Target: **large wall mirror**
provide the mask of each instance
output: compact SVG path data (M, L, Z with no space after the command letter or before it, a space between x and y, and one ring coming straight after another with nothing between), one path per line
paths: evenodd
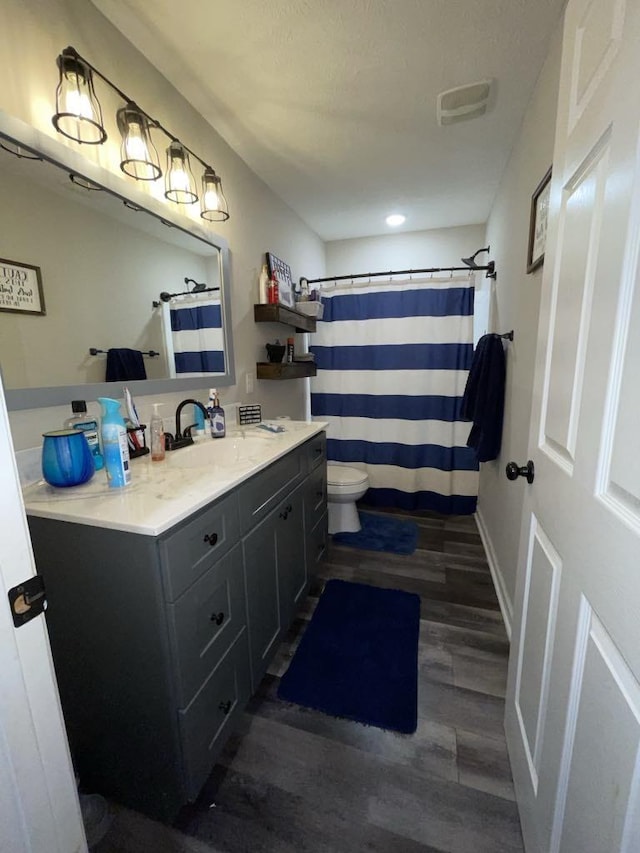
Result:
M95 399L101 395L121 397L123 382L107 382L107 350L124 348L142 352L146 378L124 382L134 394L144 395L234 384L235 379L231 329L229 252L226 242L195 222L193 227L163 203L24 124L0 115L0 205L0 365L9 410L66 404L72 399ZM196 304L203 299L212 305L220 319L216 360L211 373L176 373L169 308L179 303ZM16 271L6 263L39 269L45 313L3 309L2 289L11 287ZM195 295L167 301L166 295L196 291ZM21 154L41 156L41 160L15 156L16 147Z

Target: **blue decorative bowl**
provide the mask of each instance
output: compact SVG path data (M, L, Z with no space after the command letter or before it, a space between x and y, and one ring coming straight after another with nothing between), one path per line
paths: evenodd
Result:
M42 473L46 482L55 487L68 487L82 484L91 479L95 472L93 457L87 439L82 431L71 429L60 430L43 433L42 460Z

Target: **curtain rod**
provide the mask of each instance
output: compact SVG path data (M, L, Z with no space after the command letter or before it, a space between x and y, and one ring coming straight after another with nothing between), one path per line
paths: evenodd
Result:
M486 277L495 279L497 274L495 270L495 263L491 261L486 265L443 267L437 267L418 269L414 269L365 273L309 279L305 277L300 277L300 283L314 284L326 282L331 282L383 276L406 275L414 275L430 273L465 271L469 272L476 271L487 271Z

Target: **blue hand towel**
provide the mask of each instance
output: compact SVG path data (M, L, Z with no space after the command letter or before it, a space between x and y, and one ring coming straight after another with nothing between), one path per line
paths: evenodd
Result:
M506 376L506 364L503 343L499 335L489 333L480 338L475 350L463 397L461 408L461 416L463 420L474 421L467 442L467 446L474 448L479 462L484 462L496 459L500 452L502 435Z
M106 382L137 380L147 378L144 363L142 351L125 348L112 348L107 351Z

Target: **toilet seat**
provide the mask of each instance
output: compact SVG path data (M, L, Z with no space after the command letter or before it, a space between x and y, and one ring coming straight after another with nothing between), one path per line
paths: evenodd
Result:
M327 464L327 482L328 486L345 487L352 487L361 486L367 481L368 477L366 472L347 466L330 463Z

